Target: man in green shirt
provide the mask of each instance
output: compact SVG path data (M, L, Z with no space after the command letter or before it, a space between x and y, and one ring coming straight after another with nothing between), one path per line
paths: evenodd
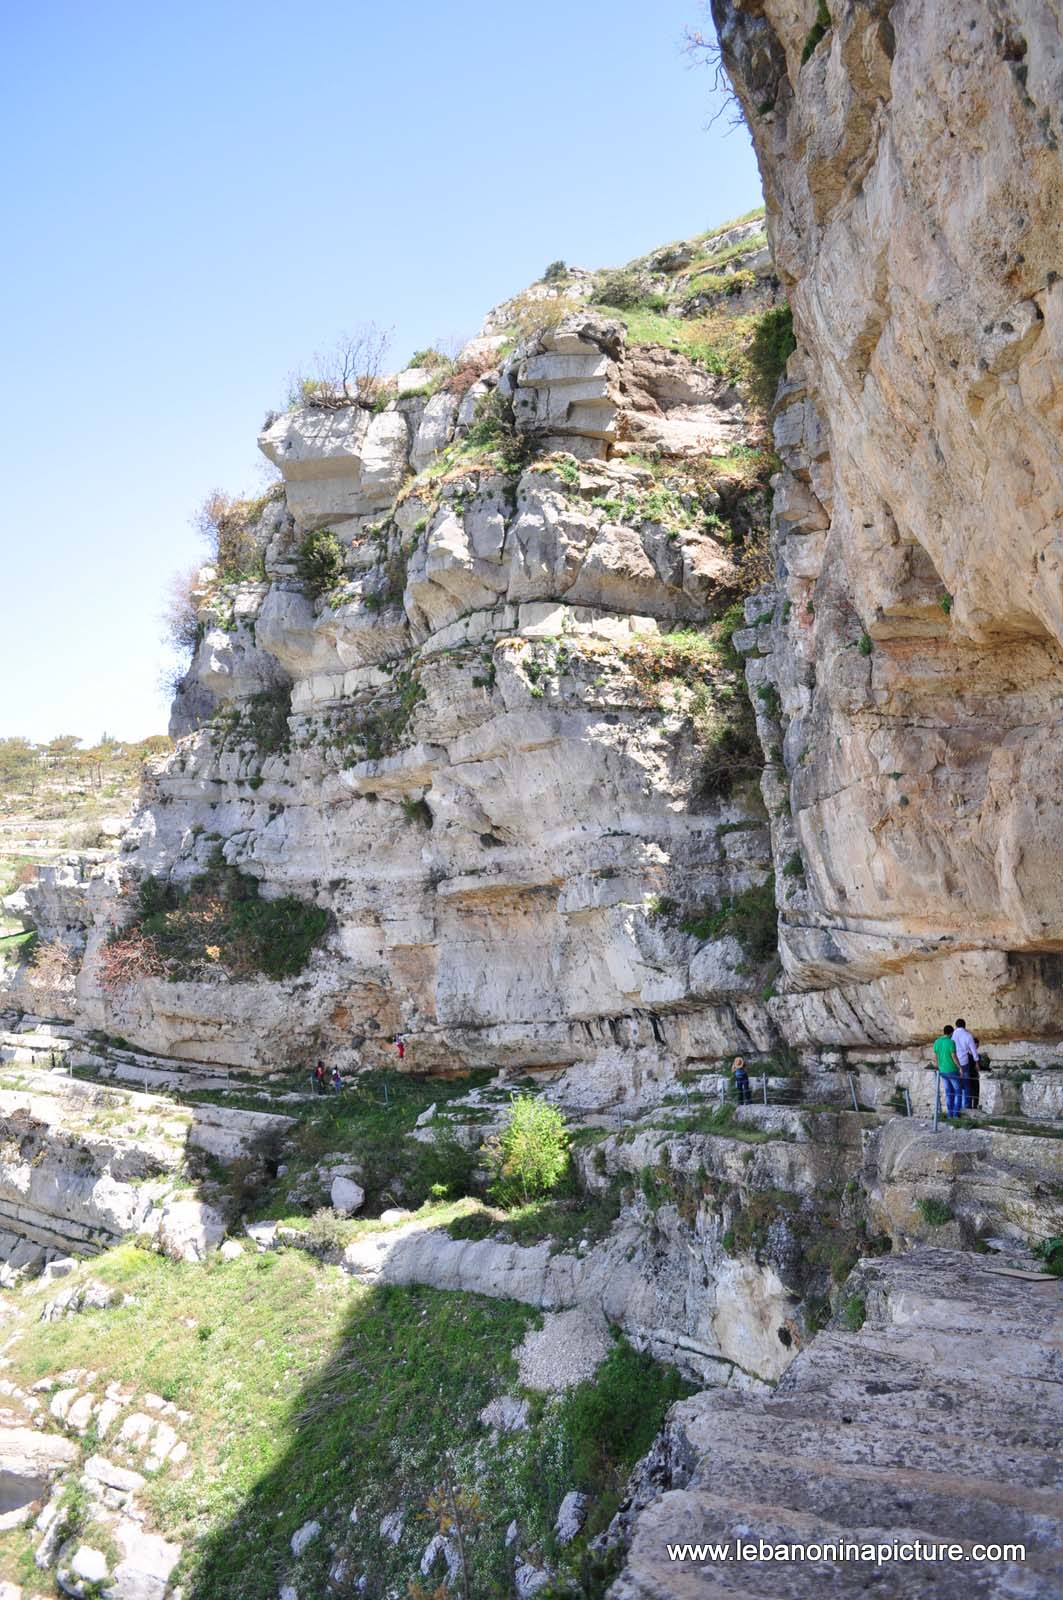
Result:
M959 1114L962 1104L962 1080L957 1056L952 1037L954 1030L949 1024L934 1042L932 1047L936 1058L937 1069L940 1074L946 1097L946 1114L949 1119L954 1118Z

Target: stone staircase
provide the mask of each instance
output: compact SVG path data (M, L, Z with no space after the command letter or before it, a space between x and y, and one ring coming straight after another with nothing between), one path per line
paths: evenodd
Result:
M626 1566L609 1591L610 1600L711 1600L714 1596L795 1600L822 1595L979 1600L983 1597L1059 1597L1063 1565L1063 1466L1058 1449L1063 1417L1063 1279L1037 1281L1006 1275L1007 1268L1034 1269L1031 1260L922 1249L863 1263L850 1280L848 1326L833 1323L798 1356L769 1399L710 1389L675 1407L669 1425L670 1488L637 1512ZM911 1540L1025 1544L1026 1561L888 1562L705 1562L669 1560L668 1545L740 1540L777 1544Z

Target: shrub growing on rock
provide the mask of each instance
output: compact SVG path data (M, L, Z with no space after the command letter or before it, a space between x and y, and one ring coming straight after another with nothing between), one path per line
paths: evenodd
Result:
M1044 1271L1056 1277L1063 1277L1063 1235L1054 1235L1034 1246L1033 1253L1041 1261Z
M682 931L704 941L733 934L751 960L766 960L776 952L778 947L778 930L774 875L770 874L762 884L751 887L737 896L725 898L719 905L691 916L680 924Z
M271 490L257 498L243 498L231 496L220 490L214 490L206 498L193 519L193 524L206 542L219 579L224 582L261 579L264 575L263 563L266 539L261 523L264 512L277 491Z
M291 409L307 406L334 408L357 405L370 410L386 395L382 377L385 358L390 345L390 331L380 329L373 324L367 324L339 337L331 349L313 354L310 373L299 371L290 375L288 403Z
M569 1171L569 1137L562 1114L557 1108L529 1093L517 1097L512 1103L505 1123L499 1134L488 1141L486 1148L488 1164L492 1173L490 1191L496 1202L508 1208L550 1195Z
M755 402L766 409L772 405L788 359L796 346L791 308L787 303L769 309L757 321L749 347L750 388Z
M342 584L345 574L344 548L331 530L324 529L307 534L301 542L297 557L298 575L308 596L315 600L331 593Z
M325 909L290 894L270 901L260 897L258 881L229 865L217 850L205 870L184 889L154 877L142 879L138 891L138 915L131 927L115 934L104 946L101 956L101 985L113 993L145 977L164 975L174 981L197 978L214 969L236 977L266 976L278 980L301 972L330 923Z
M646 304L652 295L651 286L643 275L630 267L604 273L597 282L591 297L593 302L622 309L627 309Z

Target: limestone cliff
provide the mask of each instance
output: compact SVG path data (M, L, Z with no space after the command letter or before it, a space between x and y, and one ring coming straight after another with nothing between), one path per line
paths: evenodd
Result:
M373 1064L402 1032L410 1068L588 1066L585 1093L607 1103L689 1061L770 1048L777 1036L764 1002L767 950L752 959L724 925L728 905L762 889L772 869L757 743L730 637L763 558L768 499L762 413L750 377L748 345L779 296L758 217L606 275L572 272L500 307L455 365L408 369L370 404L323 396L269 419L259 441L282 481L249 515L259 574L206 568L197 595L200 641L175 703L176 755L158 765L114 863L48 871L33 897L42 931L88 947L78 982L76 1017L170 1056L259 1068L327 1052L345 1063ZM260 977L204 962L137 970L137 983L100 988L100 963L147 879L171 895L232 866L268 900L288 895L327 914L329 928L301 975ZM606 301L611 288L651 326L637 338ZM719 347L689 347L714 305ZM717 934L683 931L723 907Z
M1054 1037L1060 1031L1063 933L1059 737L1063 669L1059 571L1063 468L1061 404L1063 178L1059 157L1061 57L1058 16L1039 3L942 5L737 4L715 0L723 59L746 114L762 168L774 261L791 303L799 342L779 404L775 441L785 466L775 497L781 602L755 642L766 659L750 669L777 685L790 818L781 830L801 857L801 890L783 910L780 946L793 987L827 992L779 1005L779 1021L792 1039L846 1044L924 1040L939 1018L974 1012L986 1037Z

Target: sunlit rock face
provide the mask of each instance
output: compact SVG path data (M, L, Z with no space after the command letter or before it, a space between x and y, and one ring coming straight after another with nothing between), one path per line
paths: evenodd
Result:
M772 626L762 626L752 675L774 681L781 701L779 732L793 817L776 830L804 867L782 919L785 968L798 987L871 984L835 1001L777 1003L799 1031L907 1040L964 1010L999 1038L1058 1034L1062 1017L1057 952L1063 949L1063 822L1059 718L1063 704L1063 282L1063 177L1059 151L1063 57L1058 16L1039 4L831 4L832 26L816 38L814 3L744 6L715 0L713 14L762 167L774 259L792 304L799 344L778 409L775 440L783 463L775 503L782 589Z
M258 514L263 576L199 575L200 640L174 707L179 749L151 778L115 865L81 908L86 955L77 981L76 1017L174 1059L265 1069L329 1051L343 1064L394 1061L394 1035L407 1036L406 1066L439 1072L471 1065L587 1069L582 1098L606 1104L660 1087L678 1064L773 1044L763 969L730 935L694 936L681 921L764 882L772 866L755 738L736 781L705 786L706 747L719 703L744 695L742 676L722 647L676 674L652 669L658 642L678 628L710 626L741 595L740 551L728 519L765 495L683 477L692 465L753 441L757 423L735 386L675 350L629 344L620 320L582 307L508 346L489 330L475 347L474 379L435 387L426 369L403 374L385 406L305 406L268 420L259 444L282 478ZM127 923L145 874L185 886L220 858L257 879L267 899L291 894L328 910L330 930L298 978L226 977L221 950L217 969L146 976L118 991L99 982L113 929ZM319 593L308 583L299 552L325 530L334 535L343 570ZM506 412L509 455L477 444L487 400ZM755 310L771 300L770 274L746 273ZM756 224L744 224L728 247L751 240L751 260L763 255Z

